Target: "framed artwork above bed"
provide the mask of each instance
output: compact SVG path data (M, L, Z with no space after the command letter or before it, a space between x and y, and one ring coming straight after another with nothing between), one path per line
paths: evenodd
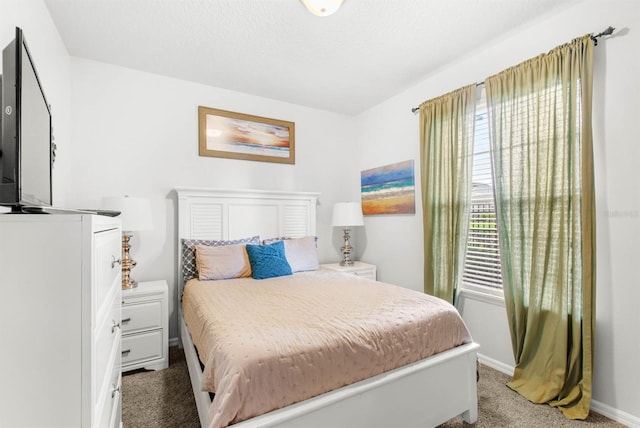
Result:
M292 122L199 106L198 110L199 126L199 155L237 159L291 164L295 164L295 124Z

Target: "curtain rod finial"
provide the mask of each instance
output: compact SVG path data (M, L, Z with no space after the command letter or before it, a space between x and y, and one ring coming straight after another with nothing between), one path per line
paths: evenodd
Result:
M604 36L611 35L615 29L614 27L610 26L600 33L595 35L591 35L591 39L594 41L594 45L596 45L597 46L599 37Z

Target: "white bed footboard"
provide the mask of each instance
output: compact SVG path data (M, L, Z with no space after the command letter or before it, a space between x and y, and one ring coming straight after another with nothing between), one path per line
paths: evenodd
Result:
M401 368L396 369L269 413L235 424L236 428L327 428L385 428L396 426L405 428L418 427L422 428L436 426L460 414L468 424L477 421L476 353L479 345L471 343L441 353ZM181 335L202 428L208 428L210 400L208 393L200 390L202 374L198 358L183 320L180 319Z

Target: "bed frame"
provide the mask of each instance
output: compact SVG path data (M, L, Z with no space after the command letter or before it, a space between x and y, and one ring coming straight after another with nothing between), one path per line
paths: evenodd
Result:
M338 427L361 428L400 426L405 428L437 426L458 415L470 424L477 421L476 353L479 345L470 343L402 367L233 425L238 428L295 427L313 428ZM258 235L262 238L283 236L296 237L316 234L316 217L317 193L246 190L229 190L194 188L175 188L178 199L178 267L179 300L182 295L181 239L215 239L228 240ZM201 389L202 371L198 356L182 315L182 305L178 302L180 338L185 354L194 395L202 428L209 428L210 395Z

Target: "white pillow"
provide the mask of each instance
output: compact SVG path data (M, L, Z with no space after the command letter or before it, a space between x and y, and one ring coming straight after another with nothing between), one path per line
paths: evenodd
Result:
M285 254L288 262L291 267L292 272L309 271L319 269L319 265L317 253L316 241L316 237L312 236L306 236L308 237L285 239L284 242Z
M219 280L246 277L250 277L252 273L251 267L245 245L230 245L217 247L204 245L196 245L196 262L199 280Z

